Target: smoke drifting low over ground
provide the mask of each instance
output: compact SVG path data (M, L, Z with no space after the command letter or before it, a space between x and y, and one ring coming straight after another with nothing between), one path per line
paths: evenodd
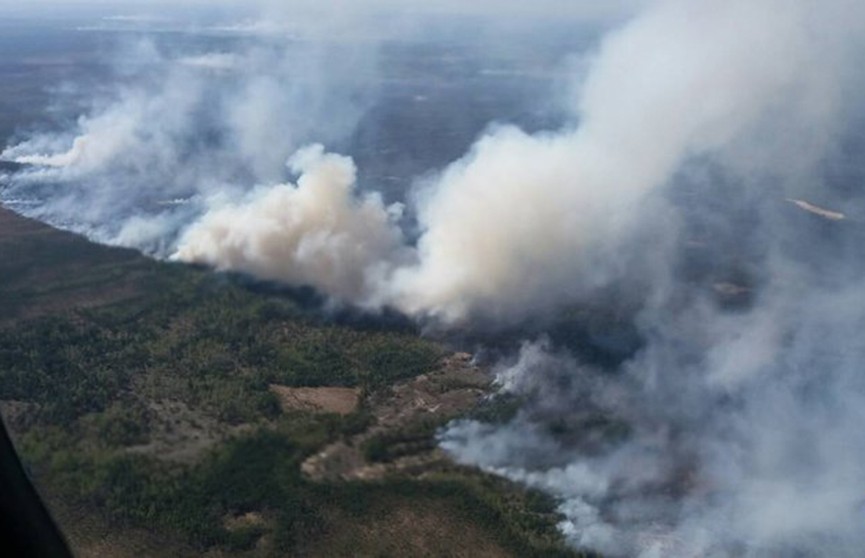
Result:
M522 403L517 415L503 424L461 421L441 434L442 445L456 458L548 491L562 500L563 531L574 544L617 556L858 556L865 547L865 380L863 240L862 108L858 98L865 12L853 0L657 0L591 20L607 34L573 57L558 52L542 87L512 88L537 78L526 63L501 91L488 86L488 96L516 94L518 110L499 116L455 162L424 159L409 196L364 171L363 146L351 141L391 88L406 86L401 79L369 79L381 69L382 45L352 16L301 41L266 26L227 47L193 53L144 41L126 55L136 67L121 67L118 91L94 104L69 133L37 134L6 148L2 158L29 166L7 176L4 197L30 200L19 209L46 220L82 230L99 240L136 247L150 253L297 285L311 285L337 303L356 305L373 312L390 307L448 332L549 330L549 336L533 333L496 365L502 393ZM477 60L496 60L501 48L475 41ZM322 31L353 29L353 41L321 40ZM417 113L437 90L430 86L412 94ZM530 34L521 36L527 52L544 44ZM565 321L590 335L561 335ZM501 121L531 113L519 127ZM600 346L615 358L594 359ZM349 150L342 156L318 144ZM587 23L568 11L580 30Z

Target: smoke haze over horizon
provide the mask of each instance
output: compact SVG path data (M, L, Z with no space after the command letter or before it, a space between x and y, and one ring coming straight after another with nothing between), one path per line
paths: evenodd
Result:
M439 330L468 333L507 328L526 332L521 346L508 348L494 367L502 393L522 400L520 413L503 425L460 420L439 435L442 445L456 459L547 491L561 501L562 530L573 545L616 556L858 556L865 545L865 369L865 347L856 335L865 323L865 237L862 156L865 109L857 93L865 78L857 63L865 49L865 10L852 0L659 0L621 3L596 13L587 1L572 8L573 25L593 21L578 52L561 52L524 29L499 24L495 14L513 14L516 3L484 3L458 15L488 15L490 27L470 41L463 30L427 29L422 42L444 50L417 50L438 78L411 92L406 127L428 107L437 90L504 74L508 79L478 88L491 97L513 95L517 125L496 114L480 127L454 131L439 157L420 160L390 188L364 168L383 153L363 154L362 124L387 101L390 88L409 87L428 68L406 64L405 74L389 73L388 44L358 11L387 9L389 2L366 3L321 26L316 11L264 3L262 25L244 20L218 26L245 33L228 41L191 49L180 39L136 39L116 59L113 84L67 130L30 133L6 146L0 158L28 166L7 176L1 200L26 200L17 208L25 214L159 257L203 264L297 286L312 286L336 303L376 311L391 307ZM559 342L542 330L573 308L601 308L592 325L614 347L623 329L635 330L640 342L618 352L615 364L591 362L580 343ZM387 39L404 49L421 24L401 17ZM504 36L527 41L520 49L487 39ZM537 12L554 13L566 3L541 2Z

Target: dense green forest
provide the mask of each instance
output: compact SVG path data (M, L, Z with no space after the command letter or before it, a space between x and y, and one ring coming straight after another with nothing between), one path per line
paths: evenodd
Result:
M118 530L135 528L170 535L192 554L218 551L225 555L411 555L572 556L559 537L554 502L540 494L453 464L365 481L316 482L303 476L300 464L323 447L377 426L367 403L388 392L395 384L437 370L448 351L400 321L354 319L325 309L294 293L265 288L201 269L155 262L126 251L94 246L77 237L47 229L3 213L7 235L0 237L2 288L0 292L0 403L27 469L48 499L99 516ZM434 417L366 438L361 451L369 463L383 463L434 447L434 434L447 418ZM341 386L357 388L361 402L354 411L342 414L283 409L272 385L292 387ZM388 535L393 526L404 526L405 536Z

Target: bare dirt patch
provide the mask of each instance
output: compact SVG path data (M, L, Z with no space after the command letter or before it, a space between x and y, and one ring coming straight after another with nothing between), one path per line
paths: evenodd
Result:
M370 397L365 404L374 419L373 426L361 433L326 446L302 463L301 470L309 479L321 481L352 480L377 480L394 473L420 476L429 471L451 463L445 454L435 446L431 429L472 409L489 393L491 380L488 373L473 364L470 354L457 353L445 359L438 370L399 383ZM366 445L387 439L397 456L372 462Z
M296 411L311 412L332 413L347 415L356 411L360 403L361 396L359 390L355 388L326 387L312 388L294 388L273 384L268 387L278 398L283 411L288 412Z
M457 353L445 359L438 370L396 384L390 389L373 396L370 400L370 406L379 426L386 428L398 427L417 419L430 418L449 418L465 412L474 407L482 397L488 393L491 379L488 373L473 364L471 355L464 353Z

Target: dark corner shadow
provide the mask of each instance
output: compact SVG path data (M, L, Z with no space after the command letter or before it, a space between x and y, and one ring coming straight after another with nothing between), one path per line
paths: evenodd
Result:
M62 535L29 479L16 453L2 420L0 420L0 496L0 550L5 556L26 558L30 557L71 558L71 553Z

